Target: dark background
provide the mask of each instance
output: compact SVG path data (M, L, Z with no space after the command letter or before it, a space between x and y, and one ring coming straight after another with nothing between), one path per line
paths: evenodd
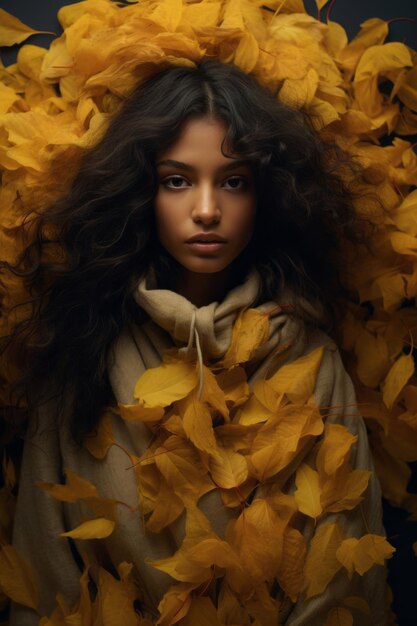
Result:
M394 593L393 607L396 613L399 626L417 626L417 559L412 552L412 543L417 541L417 522L407 521L407 514L384 503L385 522L388 538L397 550L396 555L389 562L389 581ZM333 4L330 18L342 24L351 39L358 32L361 22L373 17L392 20L388 41L402 41L417 51L417 0L358 0L336 0ZM36 30L52 31L58 35L61 31L56 15L59 7L74 3L67 0L0 0L0 7L11 13ZM0 54L5 65L14 62L18 47L14 46L8 49L1 49ZM34 35L28 41L33 44L48 47L54 35ZM417 463L414 463L413 476L409 489L417 493ZM310 14L317 17L317 10L314 0L305 0L305 4ZM321 10L321 19L325 22L328 5Z

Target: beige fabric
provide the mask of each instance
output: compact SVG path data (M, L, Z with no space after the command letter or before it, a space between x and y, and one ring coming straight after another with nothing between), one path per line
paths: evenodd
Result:
M123 561L134 562L147 616L157 616L156 608L163 594L173 582L170 577L148 566L144 560L168 557L179 547L184 533L182 517L166 531L156 534L145 532L138 512L132 513L129 508L137 505L136 482L129 458L121 447L113 446L104 460L100 461L72 442L65 426L58 427L54 407L50 405L41 410L39 430L28 435L25 445L13 543L31 564L38 579L42 614L49 615L55 605L55 596L60 591L71 605L77 601L80 571L66 539L59 537L60 533L82 522L83 510L75 505L63 505L35 487L37 481L62 482L63 470L69 468L95 484L101 496L116 499L130 506L119 505L116 529L110 537L99 542L76 542L76 548L92 562L92 572L99 565L116 565ZM164 290L149 289L145 281L140 284L136 294L137 301L151 319L140 327L126 328L113 347L109 359L109 377L117 402L130 403L133 399L133 389L137 379L145 369L159 365L165 348L175 345L186 349L193 337L192 329L195 325L206 358L217 358L223 355L230 342L233 323L240 310L253 304L258 292L258 275L252 272L244 284L231 291L222 303L214 303L199 309L177 294ZM351 381L344 370L336 348L329 338L318 330L311 330L287 308L270 301L259 309L270 312L270 336L249 367L249 382L273 372L282 364L323 345L325 353L314 393L320 406L340 406L328 419L345 425L359 438L352 462L356 468L372 468L364 423L357 415ZM283 608L282 623L288 626L322 626L329 609L349 594L365 596L371 607L371 615L355 614L355 626L385 626L384 597L385 569L377 566L362 578L356 576L350 583L346 575L338 575L323 595L307 602L301 598L294 607L290 602ZM319 523L337 519L349 536L360 536L367 532L382 534L380 489L374 476L361 508L328 517ZM150 434L144 424L127 424L115 415L113 422L115 439L126 449L139 455L149 446ZM222 506L215 491L200 499L200 506L218 534L222 535L233 511ZM14 605L10 626L33 626L39 622L34 612ZM314 527L306 521L303 531L308 539L314 535Z

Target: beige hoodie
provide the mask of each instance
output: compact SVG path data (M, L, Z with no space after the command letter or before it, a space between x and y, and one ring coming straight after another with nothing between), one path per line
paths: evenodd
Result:
M128 503L133 509L137 504L137 483L126 452L114 445L103 460L96 459L86 450L73 443L66 427L58 425L52 404L41 409L38 429L26 437L13 540L14 545L30 564L35 573L40 599L40 615L50 615L56 604L56 594L60 592L71 606L76 603L79 593L80 567L67 539L59 535L82 522L82 510L75 504L67 505L56 500L36 486L36 482L62 483L64 469L69 469L93 483L101 496ZM224 354L230 343L233 324L240 310L251 306L257 298L259 276L253 271L244 283L231 291L222 303L214 303L198 309L180 295L166 290L148 289L145 281L140 282L135 298L150 318L142 327L126 328L113 347L109 359L109 376L116 401L127 404L132 403L134 385L145 369L159 366L164 350L174 345L186 349L192 346L195 336L199 339L205 359L216 359ZM364 424L357 415L352 384L343 367L336 346L328 337L318 330L311 330L292 310L288 298L286 302L269 302L257 308L271 313L269 339L261 347L247 368L249 383L274 371L281 365L322 346L326 349L314 391L318 405L341 407L327 420L345 425L353 434L360 435L350 462L354 468L373 469ZM124 560L133 564L145 615L156 619L158 602L175 580L144 562L171 556L181 544L184 534L183 517L161 532L153 535L144 529L139 511L133 512L126 506L119 506L116 528L107 539L74 543L92 565L91 573L99 565L112 569ZM323 626L329 610L342 598L355 595L365 597L371 608L371 614L355 613L355 626L383 626L385 622L385 569L375 566L361 578L356 574L350 582L346 574L339 572L323 594L309 601L300 597L296 604L286 603L280 616L280 623L290 626ZM382 534L380 490L376 478L372 475L364 503L354 510L326 516L318 525L336 519L348 535L359 537L366 533ZM113 425L115 439L126 449L139 456L147 449L151 435L145 424L126 422L114 414ZM202 497L198 505L208 518L215 532L222 538L229 519L235 515L234 510L223 507L216 490ZM13 605L10 626L34 626L40 617L25 607ZM303 534L309 542L317 528L306 518Z

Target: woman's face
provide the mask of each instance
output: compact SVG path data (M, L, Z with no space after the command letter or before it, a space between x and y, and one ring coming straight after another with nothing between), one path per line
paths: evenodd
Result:
M238 158L227 157L222 154L221 147L226 128L222 122L207 118L189 120L184 126L176 142L159 154L157 159L158 189L155 200L155 210L157 230L159 241L169 254L188 272L207 274L220 272L226 268L240 255L251 239L253 233L256 208L256 197L252 173L249 163Z

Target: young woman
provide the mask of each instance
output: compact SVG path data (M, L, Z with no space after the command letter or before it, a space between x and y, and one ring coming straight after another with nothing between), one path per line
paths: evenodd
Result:
M353 572L339 548L354 537L383 535L379 488L373 472L365 428L356 408L352 386L334 345L321 329L329 326L338 282L338 243L343 234L355 239L357 230L352 193L344 180L356 170L334 145L322 142L299 113L283 106L266 90L236 68L205 60L197 67L171 67L156 74L132 94L98 145L85 157L68 195L44 213L37 224L37 237L22 259L28 283L40 302L32 319L24 386L34 417L26 435L13 540L15 548L31 567L40 599L36 609L14 602L11 625L37 625L40 616L53 616L48 624L59 624L62 616L77 615L82 623L237 624L321 626L338 611L353 616L354 624L384 624L384 568L377 565ZM101 520L106 530L69 536L62 535L92 519ZM315 513L302 496L314 485L322 491ZM60 244L65 260L47 262L48 248Z

